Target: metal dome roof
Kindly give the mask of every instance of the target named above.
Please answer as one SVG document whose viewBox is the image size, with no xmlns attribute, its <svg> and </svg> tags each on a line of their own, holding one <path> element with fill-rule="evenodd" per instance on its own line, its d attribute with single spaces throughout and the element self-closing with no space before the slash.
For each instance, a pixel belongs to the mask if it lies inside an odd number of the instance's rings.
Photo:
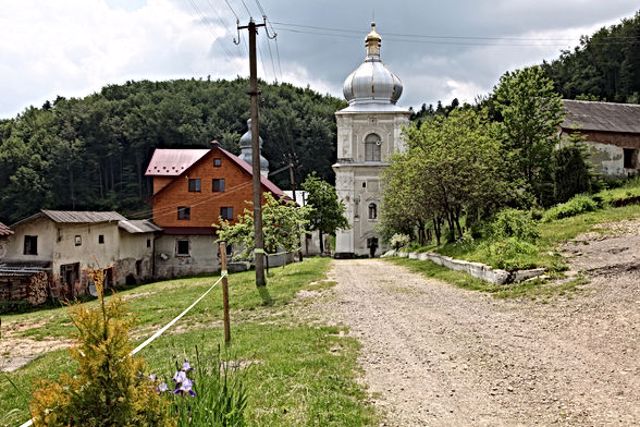
<svg viewBox="0 0 640 427">
<path fill-rule="evenodd" d="M 385 66 L 382 62 L 380 56 L 381 37 L 376 30 L 375 23 L 371 23 L 371 30 L 366 39 L 365 43 L 367 54 L 364 62 L 346 78 L 343 87 L 343 93 L 350 106 L 359 106 L 359 105 L 371 107 L 377 105 L 395 105 L 402 93 L 403 87 L 400 79 Z"/>
<path fill-rule="evenodd" d="M 240 155 L 238 157 L 251 165 L 252 161 L 252 138 L 251 123 L 251 119 L 248 119 L 247 122 L 248 131 L 240 138 L 239 144 L 241 151 Z M 269 167 L 269 161 L 261 155 L 260 156 L 260 167 L 261 171 L 268 171 Z M 260 148 L 262 149 L 263 143 L 263 139 L 258 135 Z"/>
</svg>

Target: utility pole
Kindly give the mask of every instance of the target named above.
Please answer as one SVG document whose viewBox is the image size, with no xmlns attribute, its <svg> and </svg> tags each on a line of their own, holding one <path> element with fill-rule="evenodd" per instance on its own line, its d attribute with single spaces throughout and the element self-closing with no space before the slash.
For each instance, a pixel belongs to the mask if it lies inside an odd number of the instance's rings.
<svg viewBox="0 0 640 427">
<path fill-rule="evenodd" d="M 249 34 L 249 62 L 250 66 L 249 89 L 248 93 L 251 100 L 250 108 L 252 143 L 252 163 L 253 185 L 253 200 L 255 247 L 254 251 L 255 261 L 256 287 L 262 287 L 266 286 L 266 282 L 264 268 L 264 241 L 262 221 L 262 211 L 261 207 L 262 195 L 260 168 L 259 122 L 258 105 L 258 97 L 260 93 L 258 88 L 257 75 L 256 44 L 257 27 L 266 27 L 266 22 L 261 24 L 256 24 L 251 17 L 248 26 L 237 26 L 238 30 L 247 29 Z M 238 36 L 238 43 L 241 41 Z"/>
</svg>

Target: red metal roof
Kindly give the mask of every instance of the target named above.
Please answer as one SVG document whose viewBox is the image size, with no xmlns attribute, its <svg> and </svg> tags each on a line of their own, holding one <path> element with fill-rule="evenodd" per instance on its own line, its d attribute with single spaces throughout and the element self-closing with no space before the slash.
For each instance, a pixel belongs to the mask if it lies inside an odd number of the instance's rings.
<svg viewBox="0 0 640 427">
<path fill-rule="evenodd" d="M 179 176 L 208 153 L 211 149 L 155 149 L 154 153 L 146 171 L 145 176 Z"/>
<path fill-rule="evenodd" d="M 9 227 L 4 224 L 0 222 L 0 236 L 8 236 L 12 234 L 13 234 L 13 232 Z"/>
<path fill-rule="evenodd" d="M 180 176 L 206 156 L 212 149 L 156 149 L 153 155 L 145 176 Z M 252 166 L 243 160 L 216 144 L 214 150 L 216 148 L 251 176 L 253 176 L 252 170 Z M 270 192 L 279 197 L 287 197 L 281 189 L 265 177 L 261 176 L 261 184 Z M 155 196 L 170 186 L 165 186 L 154 195 Z"/>
<path fill-rule="evenodd" d="M 252 167 L 253 166 L 231 153 L 224 149 L 220 147 L 217 148 L 221 151 L 242 168 L 253 177 Z M 265 177 L 261 175 L 260 177 L 262 185 L 266 187 L 270 192 L 279 197 L 287 197 L 283 191 L 277 186 L 272 182 Z"/>
</svg>

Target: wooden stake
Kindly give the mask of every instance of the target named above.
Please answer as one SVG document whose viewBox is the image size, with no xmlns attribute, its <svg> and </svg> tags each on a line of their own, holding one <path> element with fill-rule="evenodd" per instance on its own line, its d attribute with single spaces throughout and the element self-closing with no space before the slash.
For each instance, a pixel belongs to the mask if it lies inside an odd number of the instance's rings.
<svg viewBox="0 0 640 427">
<path fill-rule="evenodd" d="M 222 282 L 223 311 L 224 339 L 225 344 L 229 344 L 231 340 L 229 308 L 228 286 L 227 269 L 227 262 L 226 243 L 223 241 L 219 243 L 220 258 L 221 264 L 221 274 L 223 275 Z"/>
</svg>

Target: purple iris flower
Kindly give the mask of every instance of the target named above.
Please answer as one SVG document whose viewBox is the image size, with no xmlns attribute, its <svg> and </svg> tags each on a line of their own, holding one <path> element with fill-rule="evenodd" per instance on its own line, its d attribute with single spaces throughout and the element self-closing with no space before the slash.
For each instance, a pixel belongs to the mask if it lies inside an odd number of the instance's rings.
<svg viewBox="0 0 640 427">
<path fill-rule="evenodd" d="M 184 372 L 188 372 L 192 370 L 193 369 L 190 364 L 188 360 L 184 359 L 186 360 L 183 363 L 182 369 Z"/>
<path fill-rule="evenodd" d="M 151 374 L 150 376 L 149 374 L 149 378 L 150 380 L 155 382 L 157 380 L 157 376 L 155 374 Z"/>
<path fill-rule="evenodd" d="M 174 394 L 189 394 L 190 396 L 195 397 L 196 395 L 195 391 L 193 389 L 193 381 L 188 378 L 185 376 L 183 381 L 179 383 L 176 384 L 176 389 L 174 390 Z"/>
<path fill-rule="evenodd" d="M 182 383 L 185 379 L 188 379 L 186 375 L 186 372 L 182 370 L 180 370 L 175 373 L 172 380 L 178 384 Z"/>
<path fill-rule="evenodd" d="M 159 384 L 157 388 L 157 391 L 161 393 L 169 391 L 168 390 L 168 385 L 164 382 L 163 382 Z"/>
</svg>

